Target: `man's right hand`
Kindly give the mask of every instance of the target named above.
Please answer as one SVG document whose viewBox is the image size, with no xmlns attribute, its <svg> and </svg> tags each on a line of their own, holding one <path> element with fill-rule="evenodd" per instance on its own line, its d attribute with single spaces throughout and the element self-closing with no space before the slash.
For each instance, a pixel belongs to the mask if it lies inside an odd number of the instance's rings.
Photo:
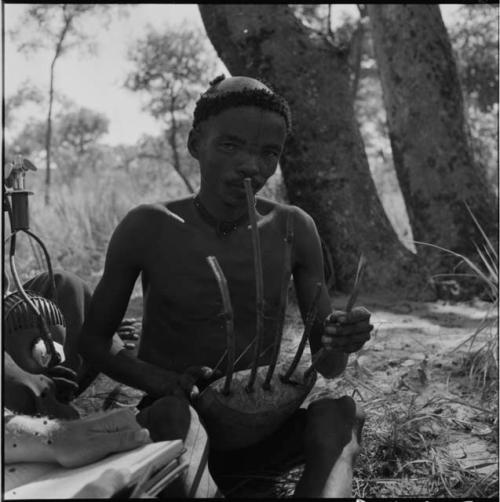
<svg viewBox="0 0 500 502">
<path fill-rule="evenodd" d="M 190 400 L 196 399 L 199 394 L 199 389 L 196 384 L 201 380 L 209 380 L 214 374 L 213 370 L 206 366 L 194 366 L 185 370 L 182 374 L 171 371 L 163 371 L 161 377 L 162 381 L 158 384 L 153 392 L 147 392 L 153 397 L 157 398 L 170 395 L 187 398 Z"/>
<path fill-rule="evenodd" d="M 78 386 L 74 379 L 74 371 L 59 366 L 51 369 L 50 375 L 28 373 L 19 367 L 12 359 L 8 353 L 4 353 L 4 364 L 5 398 L 4 405 L 15 412 L 33 415 L 38 414 L 51 418 L 68 419 L 78 418 L 79 414 L 74 408 L 67 404 L 73 393 L 77 391 Z"/>
</svg>

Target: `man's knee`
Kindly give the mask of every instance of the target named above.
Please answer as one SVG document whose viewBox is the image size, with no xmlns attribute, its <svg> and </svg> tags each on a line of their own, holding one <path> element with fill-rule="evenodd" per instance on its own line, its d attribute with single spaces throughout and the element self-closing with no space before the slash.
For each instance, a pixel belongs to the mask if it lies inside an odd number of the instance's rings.
<svg viewBox="0 0 500 502">
<path fill-rule="evenodd" d="M 89 286 L 80 278 L 76 275 L 70 272 L 61 270 L 54 271 L 54 279 L 56 290 L 58 294 L 77 294 L 75 295 L 86 297 L 86 296 L 91 297 L 91 290 Z"/>
<path fill-rule="evenodd" d="M 76 275 L 70 272 L 62 270 L 57 270 L 53 272 L 54 284 L 56 289 L 55 293 L 56 297 L 61 298 L 68 299 L 68 295 L 73 296 L 91 297 L 91 291 L 88 285 Z M 50 296 L 52 286 L 49 273 L 47 272 L 43 272 L 29 280 L 24 284 L 24 288 L 46 297 Z"/>
<path fill-rule="evenodd" d="M 149 430 L 152 441 L 160 441 L 178 439 L 185 439 L 190 425 L 191 415 L 188 400 L 174 396 L 166 396 L 157 400 L 151 405 L 141 410 L 136 417 L 138 423 Z"/>
<path fill-rule="evenodd" d="M 326 448 L 330 447 L 336 450 L 341 449 L 351 441 L 354 433 L 358 443 L 361 441 L 361 431 L 364 421 L 364 413 L 361 408 L 357 407 L 355 402 L 350 396 L 344 396 L 337 399 L 327 397 L 318 400 L 311 403 L 308 408 L 306 434 L 306 442 L 313 445 L 322 445 Z"/>
</svg>

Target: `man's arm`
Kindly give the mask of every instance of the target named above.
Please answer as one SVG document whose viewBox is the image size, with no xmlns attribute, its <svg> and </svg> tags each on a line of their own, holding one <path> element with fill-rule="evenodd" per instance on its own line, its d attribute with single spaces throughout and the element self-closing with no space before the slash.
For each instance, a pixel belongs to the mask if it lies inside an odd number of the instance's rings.
<svg viewBox="0 0 500 502">
<path fill-rule="evenodd" d="M 109 243 L 103 275 L 93 294 L 80 339 L 80 353 L 95 367 L 117 381 L 144 391 L 153 396 L 159 396 L 176 390 L 178 375 L 141 360 L 122 350 L 115 354 L 111 349 L 112 338 L 124 315 L 136 280 L 144 265 L 149 249 L 154 249 L 154 240 L 158 227 L 160 214 L 158 209 L 148 206 L 140 206 L 129 213 L 117 227 Z"/>
<path fill-rule="evenodd" d="M 306 213 L 298 208 L 295 208 L 295 239 L 293 265 L 292 270 L 297 297 L 302 318 L 304 320 L 311 305 L 316 291 L 316 285 L 319 281 L 322 285 L 317 307 L 317 315 L 311 331 L 310 340 L 311 351 L 313 355 L 323 346 L 322 339 L 324 332 L 324 321 L 331 312 L 330 298 L 325 285 L 323 259 L 319 235 L 313 219 Z M 334 350 L 330 350 L 317 363 L 316 368 L 322 375 L 328 378 L 333 378 L 339 375 L 345 370 L 348 359 L 348 354 Z"/>
</svg>

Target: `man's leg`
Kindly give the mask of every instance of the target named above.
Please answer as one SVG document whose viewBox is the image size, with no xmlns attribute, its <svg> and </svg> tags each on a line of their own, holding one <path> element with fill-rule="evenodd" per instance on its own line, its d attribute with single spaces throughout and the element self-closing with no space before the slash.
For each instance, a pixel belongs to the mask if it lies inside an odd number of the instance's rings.
<svg viewBox="0 0 500 502">
<path fill-rule="evenodd" d="M 181 497 L 196 498 L 207 498 L 222 497 L 208 469 L 208 454 L 209 450 L 208 437 L 196 411 L 190 406 L 187 400 L 174 396 L 166 396 L 155 401 L 152 405 L 142 408 L 136 417 L 139 424 L 149 430 L 153 441 L 158 441 L 178 439 L 183 439 L 186 452 L 181 456 L 181 461 L 187 461 L 188 467 L 184 475 L 175 481 L 162 492 L 161 498 Z"/>
<path fill-rule="evenodd" d="M 54 301 L 60 309 L 64 317 L 66 325 L 66 339 L 64 347 L 66 359 L 64 365 L 76 371 L 80 393 L 94 380 L 99 372 L 83 361 L 78 352 L 78 344 L 81 331 L 88 309 L 92 293 L 89 286 L 82 280 L 74 274 L 64 271 L 58 271 L 53 274 L 56 288 Z M 41 273 L 23 285 L 24 288 L 47 298 L 51 295 L 50 282 L 48 273 Z M 111 351 L 116 353 L 123 349 L 124 345 L 119 336 L 114 334 Z"/>
<path fill-rule="evenodd" d="M 356 404 L 352 398 L 345 396 L 339 399 L 326 398 L 314 402 L 308 407 L 307 422 L 304 437 L 306 463 L 304 472 L 298 484 L 294 496 L 299 497 L 322 497 L 331 498 L 342 497 L 346 498 L 352 497 L 353 464 L 360 450 L 361 432 L 364 420 L 364 415 L 362 411 L 356 409 Z"/>
</svg>

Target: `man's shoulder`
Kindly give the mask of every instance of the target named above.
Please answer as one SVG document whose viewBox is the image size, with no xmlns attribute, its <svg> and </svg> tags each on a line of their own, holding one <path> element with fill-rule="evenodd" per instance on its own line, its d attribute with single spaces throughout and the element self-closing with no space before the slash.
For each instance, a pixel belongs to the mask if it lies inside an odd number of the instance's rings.
<svg viewBox="0 0 500 502">
<path fill-rule="evenodd" d="M 180 208 L 186 204 L 186 201 L 190 199 L 190 197 L 186 197 L 186 198 L 174 200 L 140 204 L 128 212 L 125 218 L 126 220 L 135 221 L 140 223 L 155 222 L 159 219 L 164 219 L 166 218 L 181 221 L 183 221 L 181 217 L 176 213 L 176 209 Z"/>
<path fill-rule="evenodd" d="M 259 212 L 266 214 L 273 212 L 280 216 L 285 216 L 289 214 L 293 215 L 294 218 L 305 219 L 310 217 L 305 211 L 297 206 L 290 204 L 279 202 L 259 196 L 257 200 Z"/>
</svg>

